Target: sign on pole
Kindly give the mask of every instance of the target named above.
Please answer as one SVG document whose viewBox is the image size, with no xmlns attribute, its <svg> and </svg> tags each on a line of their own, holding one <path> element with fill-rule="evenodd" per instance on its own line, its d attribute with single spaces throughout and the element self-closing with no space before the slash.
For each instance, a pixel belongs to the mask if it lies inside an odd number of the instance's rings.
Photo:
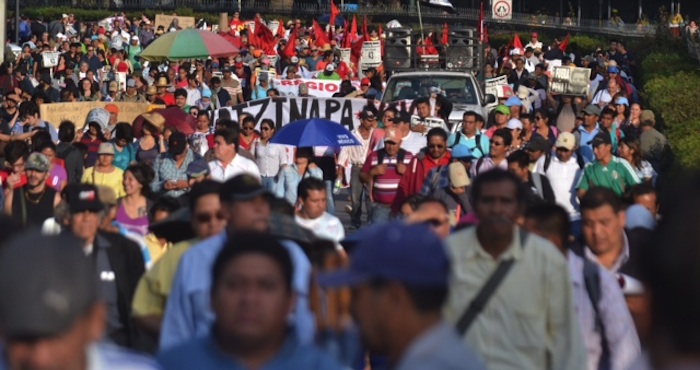
<svg viewBox="0 0 700 370">
<path fill-rule="evenodd" d="M 363 68 L 374 67 L 378 67 L 381 63 L 381 41 L 365 41 L 362 46 L 360 62 L 363 66 Z"/>
<path fill-rule="evenodd" d="M 492 18 L 495 20 L 508 20 L 512 19 L 512 0 L 494 0 L 492 10 Z"/>
<path fill-rule="evenodd" d="M 344 62 L 349 66 L 351 62 L 351 49 L 349 48 L 340 48 L 341 58 L 342 61 Z"/>
<path fill-rule="evenodd" d="M 576 96 L 586 96 L 589 90 L 591 69 L 587 68 L 555 67 L 554 68 L 552 76 L 552 81 L 549 87 L 551 93 Z"/>
</svg>

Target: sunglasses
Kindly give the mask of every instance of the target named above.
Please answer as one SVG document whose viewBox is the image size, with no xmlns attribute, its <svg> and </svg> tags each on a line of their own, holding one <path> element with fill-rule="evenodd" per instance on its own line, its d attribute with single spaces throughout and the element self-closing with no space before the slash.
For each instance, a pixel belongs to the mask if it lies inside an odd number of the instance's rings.
<svg viewBox="0 0 700 370">
<path fill-rule="evenodd" d="M 213 220 L 212 219 L 216 218 L 218 220 L 224 220 L 224 216 L 221 212 L 217 212 L 213 214 L 212 213 L 200 214 L 195 215 L 194 218 L 198 223 L 208 223 Z"/>
<path fill-rule="evenodd" d="M 490 143 L 491 145 L 498 146 L 502 146 L 505 144 L 502 142 L 491 140 Z"/>
</svg>

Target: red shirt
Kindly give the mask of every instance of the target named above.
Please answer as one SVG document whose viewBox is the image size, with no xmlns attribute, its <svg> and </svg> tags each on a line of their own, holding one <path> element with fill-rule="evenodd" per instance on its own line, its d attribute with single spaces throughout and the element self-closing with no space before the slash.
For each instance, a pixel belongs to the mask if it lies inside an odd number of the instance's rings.
<svg viewBox="0 0 700 370">
<path fill-rule="evenodd" d="M 382 163 L 388 165 L 385 174 L 373 177 L 372 194 L 372 198 L 374 202 L 385 205 L 391 205 L 396 196 L 402 176 L 396 172 L 396 166 L 398 163 L 398 155 L 390 157 L 384 152 L 385 156 Z M 362 167 L 361 173 L 369 173 L 371 169 L 379 164 L 379 155 L 378 151 L 372 151 Z M 408 166 L 414 156 L 409 152 L 405 152 L 402 163 Z"/>
<path fill-rule="evenodd" d="M 0 184 L 2 184 L 2 188 L 6 188 L 8 186 L 6 181 L 7 179 L 11 174 L 10 172 L 4 171 L 0 171 Z M 25 173 L 24 173 L 20 176 L 20 180 L 13 188 L 13 189 L 17 189 L 27 184 L 27 178 Z"/>
</svg>

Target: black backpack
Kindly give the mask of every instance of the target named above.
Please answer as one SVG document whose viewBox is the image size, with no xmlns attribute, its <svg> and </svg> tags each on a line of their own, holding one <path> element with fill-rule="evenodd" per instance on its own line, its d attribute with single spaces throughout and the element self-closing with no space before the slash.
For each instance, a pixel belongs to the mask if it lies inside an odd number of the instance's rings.
<svg viewBox="0 0 700 370">
<path fill-rule="evenodd" d="M 383 148 L 377 151 L 378 158 L 378 162 L 377 165 L 382 165 L 385 159 L 388 155 L 386 152 L 387 151 Z M 402 163 L 403 163 L 406 155 L 406 151 L 403 149 L 399 149 L 397 156 L 397 164 Z"/>
<path fill-rule="evenodd" d="M 474 151 L 475 150 L 479 150 L 481 153 L 482 158 L 486 154 L 480 144 L 481 134 L 477 134 L 475 138 L 475 142 L 476 144 L 474 148 L 470 148 L 470 150 Z M 455 141 L 451 147 L 450 145 L 450 149 L 451 149 L 458 145 L 460 141 L 462 136 L 462 132 L 458 132 Z"/>
<path fill-rule="evenodd" d="M 584 169 L 585 165 L 585 162 L 580 152 L 580 149 L 577 148 L 575 152 L 576 156 L 577 163 L 580 169 Z M 546 174 L 547 171 L 550 166 L 552 157 L 552 153 L 548 152 L 549 153 L 545 153 L 545 159 L 544 163 L 543 172 Z"/>
</svg>

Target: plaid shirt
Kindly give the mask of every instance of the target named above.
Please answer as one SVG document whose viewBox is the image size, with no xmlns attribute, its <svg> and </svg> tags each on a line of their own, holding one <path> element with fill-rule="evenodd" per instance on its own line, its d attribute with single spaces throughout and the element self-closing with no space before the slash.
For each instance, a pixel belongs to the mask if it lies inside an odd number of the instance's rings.
<svg viewBox="0 0 700 370">
<path fill-rule="evenodd" d="M 430 170 L 426 177 L 421 189 L 421 194 L 426 196 L 431 195 L 437 190 L 446 188 L 450 186 L 448 166 L 439 166 Z"/>
</svg>

